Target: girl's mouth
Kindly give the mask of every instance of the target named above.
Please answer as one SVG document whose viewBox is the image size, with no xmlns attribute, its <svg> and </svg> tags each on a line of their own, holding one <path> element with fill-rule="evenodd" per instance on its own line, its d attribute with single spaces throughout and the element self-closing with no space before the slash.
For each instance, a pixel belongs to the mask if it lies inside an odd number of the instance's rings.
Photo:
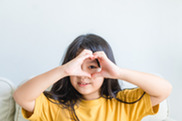
<svg viewBox="0 0 182 121">
<path fill-rule="evenodd" d="M 90 83 L 78 82 L 78 84 L 80 87 L 84 87 L 90 84 Z"/>
</svg>

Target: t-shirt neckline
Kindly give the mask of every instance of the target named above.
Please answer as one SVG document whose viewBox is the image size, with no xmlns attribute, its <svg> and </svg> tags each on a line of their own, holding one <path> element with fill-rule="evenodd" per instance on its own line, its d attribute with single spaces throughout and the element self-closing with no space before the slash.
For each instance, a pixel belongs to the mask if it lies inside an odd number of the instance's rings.
<svg viewBox="0 0 182 121">
<path fill-rule="evenodd" d="M 105 98 L 103 97 L 99 97 L 99 98 L 91 100 L 87 100 L 81 99 L 79 103 L 79 106 L 84 107 L 90 107 L 97 106 L 103 104 L 103 103 L 105 100 Z"/>
</svg>

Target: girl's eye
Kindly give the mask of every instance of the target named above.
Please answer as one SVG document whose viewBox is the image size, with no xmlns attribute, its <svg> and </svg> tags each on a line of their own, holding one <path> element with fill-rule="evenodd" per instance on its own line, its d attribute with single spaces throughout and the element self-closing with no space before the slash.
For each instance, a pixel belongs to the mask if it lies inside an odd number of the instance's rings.
<svg viewBox="0 0 182 121">
<path fill-rule="evenodd" d="M 89 66 L 90 69 L 94 69 L 98 67 L 93 66 Z"/>
</svg>

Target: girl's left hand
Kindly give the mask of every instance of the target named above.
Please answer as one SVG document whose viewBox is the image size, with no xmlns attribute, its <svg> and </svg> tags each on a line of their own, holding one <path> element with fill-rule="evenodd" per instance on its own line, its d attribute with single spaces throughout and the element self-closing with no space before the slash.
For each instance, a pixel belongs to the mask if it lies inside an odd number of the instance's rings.
<svg viewBox="0 0 182 121">
<path fill-rule="evenodd" d="M 94 53 L 93 54 L 95 59 L 98 59 L 99 62 L 101 67 L 100 66 L 101 70 L 100 71 L 93 74 L 92 73 L 92 77 L 96 77 L 101 76 L 105 78 L 108 78 L 117 79 L 119 75 L 119 70 L 121 69 L 117 66 L 109 59 L 108 58 L 104 52 L 102 51 L 98 51 Z"/>
</svg>

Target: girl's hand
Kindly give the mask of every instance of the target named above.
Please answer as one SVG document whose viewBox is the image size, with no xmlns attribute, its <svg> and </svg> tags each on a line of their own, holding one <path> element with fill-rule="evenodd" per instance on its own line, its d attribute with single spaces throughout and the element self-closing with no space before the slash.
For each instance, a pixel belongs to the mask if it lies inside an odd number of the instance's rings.
<svg viewBox="0 0 182 121">
<path fill-rule="evenodd" d="M 93 54 L 95 59 L 98 59 L 99 62 L 101 67 L 100 66 L 101 70 L 100 71 L 93 74 L 92 73 L 92 77 L 103 76 L 101 77 L 116 79 L 118 78 L 120 70 L 121 69 L 112 62 L 112 61 L 107 58 L 106 54 L 102 51 L 97 51 L 99 52 L 96 52 Z"/>
<path fill-rule="evenodd" d="M 84 49 L 78 56 L 67 63 L 63 65 L 65 72 L 67 76 L 84 76 L 91 77 L 91 74 L 85 71 L 83 71 L 82 66 L 83 63 L 85 59 L 89 58 L 92 59 L 94 58 L 93 55 L 92 51 Z"/>
</svg>

